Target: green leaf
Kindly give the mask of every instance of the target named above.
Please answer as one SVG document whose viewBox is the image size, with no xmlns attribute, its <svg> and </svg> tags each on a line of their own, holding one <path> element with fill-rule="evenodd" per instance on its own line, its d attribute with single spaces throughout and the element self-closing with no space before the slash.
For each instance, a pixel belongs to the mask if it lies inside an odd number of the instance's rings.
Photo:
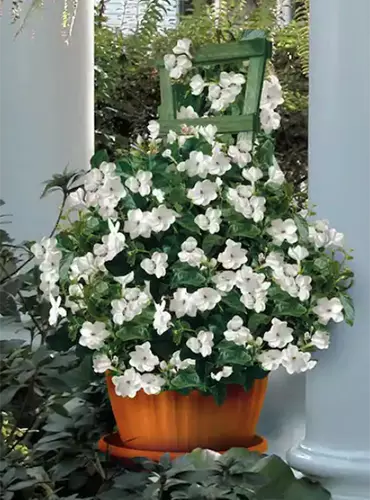
<svg viewBox="0 0 370 500">
<path fill-rule="evenodd" d="M 307 313 L 307 309 L 300 302 L 293 300 L 290 301 L 282 302 L 276 304 L 273 313 L 275 315 L 298 317 L 302 316 Z"/>
<path fill-rule="evenodd" d="M 127 260 L 126 252 L 122 251 L 117 255 L 110 261 L 105 262 L 105 266 L 108 271 L 114 276 L 123 276 L 129 273 L 132 269 Z"/>
<path fill-rule="evenodd" d="M 353 326 L 355 317 L 355 312 L 354 307 L 353 300 L 351 296 L 345 293 L 340 293 L 339 295 L 339 299 L 343 306 L 345 320 L 349 325 Z"/>
<path fill-rule="evenodd" d="M 92 168 L 100 168 L 98 167 L 102 164 L 101 163 L 109 161 L 109 159 L 108 154 L 106 150 L 100 150 L 96 152 L 91 159 L 90 162 Z"/>
<path fill-rule="evenodd" d="M 35 479 L 32 479 L 28 480 L 20 481 L 9 486 L 8 487 L 7 489 L 10 491 L 19 491 L 24 489 L 29 488 L 33 486 L 38 483 L 39 483 L 39 481 Z"/>
<path fill-rule="evenodd" d="M 240 300 L 240 296 L 237 292 L 233 291 L 231 291 L 226 295 L 222 298 L 222 302 L 224 303 L 234 311 L 245 314 L 246 313 L 246 309 L 245 307 Z"/>
<path fill-rule="evenodd" d="M 308 223 L 307 222 L 302 216 L 298 215 L 294 215 L 293 219 L 297 227 L 298 233 L 300 237 L 302 243 L 307 243 L 309 239 Z"/>
<path fill-rule="evenodd" d="M 223 340 L 216 346 L 219 352 L 217 360 L 219 365 L 234 365 L 249 366 L 251 363 L 251 357 L 245 347 L 237 345 L 233 342 Z"/>
<path fill-rule="evenodd" d="M 262 325 L 267 325 L 270 321 L 271 317 L 263 313 L 254 313 L 249 317 L 248 324 L 248 328 L 253 332 L 254 332 Z"/>
<path fill-rule="evenodd" d="M 247 220 L 241 222 L 234 222 L 230 225 L 229 230 L 229 236 L 235 238 L 255 238 L 260 235 L 260 229 L 254 224 Z"/>
<path fill-rule="evenodd" d="M 72 252 L 70 252 L 62 256 L 59 273 L 61 282 L 65 282 L 68 279 L 69 271 L 71 265 L 74 258 L 75 258 L 75 254 Z"/>
<path fill-rule="evenodd" d="M 176 377 L 173 378 L 171 382 L 171 389 L 179 390 L 184 389 L 199 388 L 201 384 L 200 378 L 194 369 L 189 368 L 185 370 L 181 370 Z"/>
<path fill-rule="evenodd" d="M 227 396 L 227 386 L 228 385 L 219 383 L 214 386 L 210 388 L 210 391 L 215 400 L 217 405 L 221 406 L 224 402 Z"/>
<path fill-rule="evenodd" d="M 194 221 L 194 216 L 190 214 L 186 214 L 181 217 L 179 217 L 176 221 L 176 223 L 187 231 L 187 232 L 200 235 L 201 233 L 200 229 Z"/>
<path fill-rule="evenodd" d="M 204 239 L 202 245 L 202 249 L 208 257 L 214 247 L 217 247 L 223 245 L 225 238 L 215 234 L 208 234 Z"/>
<path fill-rule="evenodd" d="M 10 386 L 3 390 L 0 394 L 0 409 L 2 409 L 6 407 L 12 400 L 18 391 L 22 386 L 21 385 L 17 385 L 15 386 Z"/>
<path fill-rule="evenodd" d="M 185 263 L 178 263 L 172 267 L 173 275 L 172 273 L 171 285 L 174 287 L 184 287 L 189 286 L 200 287 L 206 284 L 207 280 L 205 276 L 196 268 L 192 267 Z"/>
<path fill-rule="evenodd" d="M 148 325 L 144 324 L 140 325 L 134 325 L 126 324 L 128 325 L 121 328 L 115 334 L 121 341 L 141 340 L 145 341 L 150 339 L 150 332 L 148 328 Z"/>
</svg>

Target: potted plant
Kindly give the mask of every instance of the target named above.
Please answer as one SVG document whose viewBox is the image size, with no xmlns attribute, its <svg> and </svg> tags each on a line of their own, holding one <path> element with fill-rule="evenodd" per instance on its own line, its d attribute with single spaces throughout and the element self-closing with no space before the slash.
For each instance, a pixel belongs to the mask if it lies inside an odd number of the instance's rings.
<svg viewBox="0 0 370 500">
<path fill-rule="evenodd" d="M 269 372 L 283 366 L 291 375 L 313 369 L 317 362 L 312 353 L 330 346 L 330 322 L 353 321 L 353 307 L 348 291 L 353 275 L 346 265 L 349 256 L 343 248 L 343 237 L 325 221 L 313 221 L 300 192 L 296 195 L 275 160 L 272 134 L 281 121 L 275 108 L 284 101 L 277 77 L 269 76 L 262 89 L 254 89 L 262 128 L 256 129 L 253 119 L 247 119 L 249 133 L 220 133 L 215 123 L 219 116 L 229 118 L 221 122 L 221 127 L 235 128 L 244 108 L 244 92 L 249 83 L 246 65 L 226 63 L 226 69 L 219 73 L 219 67 L 200 70 L 193 66 L 190 40 L 180 40 L 171 55 L 165 56 L 165 65 L 176 85 L 178 112 L 174 125 L 179 131 L 170 130 L 162 137 L 159 122 L 150 121 L 148 138 L 139 138 L 124 157 L 110 163 L 103 152 L 97 154 L 79 186 L 70 195 L 66 223 L 55 237 L 34 245 L 32 250 L 40 262 L 40 287 L 50 304 L 50 326 L 64 321 L 82 354 L 93 354 L 94 372 L 106 374 L 109 394 L 124 452 L 131 456 L 137 454 L 154 457 L 165 451 L 183 453 L 200 446 L 220 451 L 236 446 L 253 447 L 265 451 L 266 443 L 256 437 L 256 426 L 263 401 Z M 178 120 L 191 123 L 178 127 Z"/>
</svg>

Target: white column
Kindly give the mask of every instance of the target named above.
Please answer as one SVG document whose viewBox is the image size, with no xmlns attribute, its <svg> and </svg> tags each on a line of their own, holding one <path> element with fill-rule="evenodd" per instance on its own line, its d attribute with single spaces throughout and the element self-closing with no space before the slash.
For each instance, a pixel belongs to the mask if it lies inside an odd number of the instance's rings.
<svg viewBox="0 0 370 500">
<path fill-rule="evenodd" d="M 17 242 L 26 239 L 37 239 L 50 232 L 57 214 L 60 196 L 54 195 L 40 201 L 43 181 L 60 172 L 68 165 L 68 169 L 82 169 L 87 167 L 94 148 L 94 42 L 93 38 L 94 24 L 94 2 L 90 0 L 80 0 L 73 32 L 68 46 L 62 35 L 62 11 L 64 2 L 45 2 L 45 6 L 34 12 L 25 25 L 24 31 L 15 39 L 16 27 L 10 24 L 9 9 L 12 2 L 4 0 L 3 15 L 0 19 L 0 72 L 1 80 L 0 103 L 0 141 L 1 197 L 6 201 L 5 210 L 13 214 L 12 223 L 8 228 Z M 26 0 L 23 6 L 24 11 L 31 1 Z"/>
<path fill-rule="evenodd" d="M 318 205 L 318 215 L 329 220 L 334 227 L 345 233 L 348 246 L 354 249 L 352 267 L 356 275 L 356 282 L 352 293 L 356 309 L 356 320 L 353 328 L 343 325 L 333 328 L 331 349 L 320 356 L 320 364 L 307 376 L 306 393 L 306 436 L 302 443 L 288 453 L 288 460 L 292 466 L 307 474 L 319 477 L 332 494 L 334 500 L 368 500 L 370 496 L 370 261 L 370 46 L 370 0 L 357 0 L 353 3 L 346 0 L 311 0 L 310 113 L 309 138 L 309 177 L 311 201 Z"/>
</svg>

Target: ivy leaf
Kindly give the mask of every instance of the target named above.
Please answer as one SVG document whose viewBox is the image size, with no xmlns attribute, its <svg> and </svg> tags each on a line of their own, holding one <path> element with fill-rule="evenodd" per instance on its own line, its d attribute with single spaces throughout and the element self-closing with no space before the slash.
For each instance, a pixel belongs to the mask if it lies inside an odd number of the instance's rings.
<svg viewBox="0 0 370 500">
<path fill-rule="evenodd" d="M 224 340 L 219 343 L 217 347 L 219 352 L 218 359 L 218 363 L 221 365 L 233 365 L 233 364 L 245 366 L 249 365 L 251 363 L 252 359 L 245 347 L 237 345 L 235 343 Z"/>
<path fill-rule="evenodd" d="M 177 390 L 185 389 L 198 388 L 201 386 L 201 381 L 198 375 L 194 369 L 187 369 L 185 370 L 181 370 L 177 376 L 172 379 L 171 384 L 171 388 Z"/>
<path fill-rule="evenodd" d="M 196 268 L 192 267 L 185 263 L 181 263 L 173 266 L 173 273 L 172 277 L 171 282 L 172 287 L 191 286 L 197 287 L 201 287 L 206 284 L 206 277 Z"/>
<path fill-rule="evenodd" d="M 248 328 L 253 332 L 254 332 L 262 325 L 267 325 L 270 321 L 270 316 L 267 315 L 262 313 L 253 313 L 250 317 L 248 321 Z"/>
<path fill-rule="evenodd" d="M 339 298 L 343 306 L 344 311 L 345 321 L 351 326 L 353 326 L 355 317 L 355 314 L 353 300 L 351 296 L 345 293 L 339 293 Z"/>
<path fill-rule="evenodd" d="M 246 309 L 245 307 L 240 300 L 240 297 L 238 293 L 234 291 L 232 291 L 223 297 L 222 302 L 224 303 L 234 311 L 245 314 L 246 313 Z"/>
<path fill-rule="evenodd" d="M 206 255 L 209 255 L 211 251 L 214 247 L 223 245 L 223 244 L 225 240 L 224 238 L 216 234 L 208 234 L 204 239 L 202 244 L 202 248 Z"/>
<path fill-rule="evenodd" d="M 201 234 L 200 229 L 194 221 L 194 217 L 190 214 L 187 214 L 177 219 L 176 223 L 189 232 L 195 234 Z"/>
</svg>

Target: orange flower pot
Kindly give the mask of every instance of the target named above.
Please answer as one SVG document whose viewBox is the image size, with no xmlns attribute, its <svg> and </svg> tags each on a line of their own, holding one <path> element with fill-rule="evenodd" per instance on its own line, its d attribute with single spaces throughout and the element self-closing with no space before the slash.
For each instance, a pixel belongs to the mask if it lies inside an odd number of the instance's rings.
<svg viewBox="0 0 370 500">
<path fill-rule="evenodd" d="M 139 391 L 135 398 L 130 398 L 117 396 L 110 375 L 107 379 L 108 391 L 120 438 L 126 449 L 143 450 L 161 452 L 179 452 L 185 453 L 199 447 L 219 451 L 223 451 L 233 447 L 246 447 L 253 446 L 256 441 L 256 427 L 263 404 L 267 385 L 267 377 L 255 381 L 251 389 L 246 393 L 241 386 L 229 385 L 226 399 L 223 405 L 218 406 L 213 397 L 203 395 L 196 390 L 187 395 L 182 395 L 174 391 L 167 391 L 157 395 L 146 395 L 143 391 Z"/>
</svg>

